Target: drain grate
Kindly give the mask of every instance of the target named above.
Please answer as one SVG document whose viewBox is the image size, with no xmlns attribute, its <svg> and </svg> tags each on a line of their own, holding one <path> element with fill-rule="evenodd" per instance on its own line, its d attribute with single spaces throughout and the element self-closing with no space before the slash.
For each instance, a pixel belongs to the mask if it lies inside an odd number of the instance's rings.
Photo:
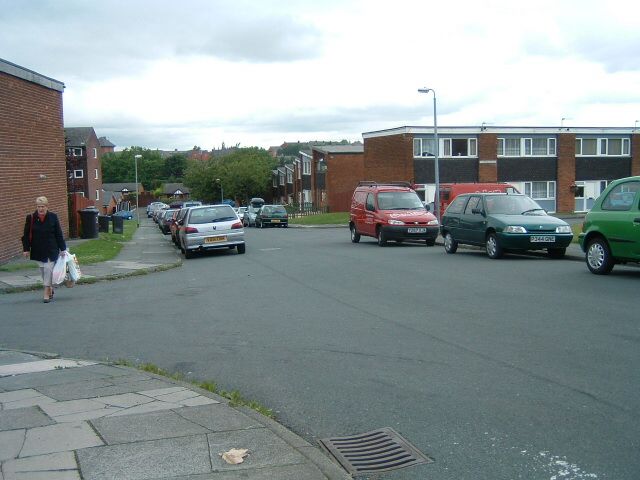
<svg viewBox="0 0 640 480">
<path fill-rule="evenodd" d="M 420 452 L 410 443 L 389 427 L 351 436 L 339 437 L 318 440 L 322 447 L 329 453 L 352 475 L 383 472 L 425 463 L 430 463 L 434 461 Z"/>
</svg>

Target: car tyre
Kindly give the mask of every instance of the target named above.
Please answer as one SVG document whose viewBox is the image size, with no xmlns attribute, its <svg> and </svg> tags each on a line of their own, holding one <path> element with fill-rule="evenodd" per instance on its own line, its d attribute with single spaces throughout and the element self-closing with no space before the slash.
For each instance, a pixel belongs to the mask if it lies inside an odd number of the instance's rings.
<svg viewBox="0 0 640 480">
<path fill-rule="evenodd" d="M 605 275 L 610 273 L 614 266 L 614 262 L 608 245 L 605 239 L 601 237 L 596 237 L 588 243 L 588 245 L 585 257 L 587 266 L 592 273 L 601 275 Z"/>
<path fill-rule="evenodd" d="M 244 254 L 246 250 L 246 244 L 242 243 L 244 244 L 238 244 L 237 246 L 237 250 L 238 254 Z"/>
<path fill-rule="evenodd" d="M 357 231 L 355 225 L 351 225 L 350 230 L 351 238 L 351 242 L 354 243 L 359 243 L 361 237 L 359 233 Z"/>
<path fill-rule="evenodd" d="M 497 259 L 501 258 L 503 254 L 503 248 L 499 245 L 497 235 L 493 232 L 488 234 L 486 241 L 486 251 L 489 258 L 493 259 Z"/>
<path fill-rule="evenodd" d="M 387 241 L 384 232 L 385 231 L 381 228 L 378 229 L 377 242 L 380 247 L 382 247 L 386 246 Z"/>
<path fill-rule="evenodd" d="M 563 259 L 566 253 L 566 248 L 550 248 L 547 250 L 549 258 L 557 259 Z"/>
<path fill-rule="evenodd" d="M 184 250 L 185 259 L 189 259 L 193 258 L 193 253 L 192 251 L 188 249 L 184 249 L 183 252 Z"/>
<path fill-rule="evenodd" d="M 444 244 L 445 252 L 449 254 L 455 254 L 457 250 L 458 246 L 458 243 L 448 231 L 445 235 L 444 240 Z"/>
</svg>

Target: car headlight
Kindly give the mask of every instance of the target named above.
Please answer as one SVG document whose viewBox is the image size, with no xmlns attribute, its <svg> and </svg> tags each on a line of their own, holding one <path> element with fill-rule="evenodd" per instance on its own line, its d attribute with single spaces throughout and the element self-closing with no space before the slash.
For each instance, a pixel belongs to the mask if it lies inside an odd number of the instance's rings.
<svg viewBox="0 0 640 480">
<path fill-rule="evenodd" d="M 572 233 L 572 230 L 570 226 L 568 225 L 557 226 L 555 232 L 558 233 L 564 234 L 568 233 Z"/>
<path fill-rule="evenodd" d="M 434 219 L 430 221 L 426 224 L 429 226 L 438 226 L 439 224 L 437 219 Z"/>
<path fill-rule="evenodd" d="M 404 225 L 404 222 L 399 220 L 392 219 L 387 222 L 391 225 Z"/>
<path fill-rule="evenodd" d="M 504 229 L 504 233 L 516 233 L 518 234 L 527 233 L 526 229 L 524 227 L 520 226 L 506 226 Z"/>
</svg>

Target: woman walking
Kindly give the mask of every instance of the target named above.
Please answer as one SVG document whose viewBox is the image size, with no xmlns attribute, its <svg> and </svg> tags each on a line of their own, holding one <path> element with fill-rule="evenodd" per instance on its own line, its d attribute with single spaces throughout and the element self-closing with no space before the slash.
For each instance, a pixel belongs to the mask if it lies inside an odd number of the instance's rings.
<svg viewBox="0 0 640 480">
<path fill-rule="evenodd" d="M 54 293 L 52 281 L 53 267 L 61 252 L 66 250 L 66 245 L 58 218 L 55 213 L 48 211 L 48 201 L 46 197 L 42 196 L 36 199 L 36 211 L 26 217 L 24 232 L 22 239 L 24 257 L 33 260 L 38 261 L 44 286 L 44 303 L 49 303 Z"/>
</svg>

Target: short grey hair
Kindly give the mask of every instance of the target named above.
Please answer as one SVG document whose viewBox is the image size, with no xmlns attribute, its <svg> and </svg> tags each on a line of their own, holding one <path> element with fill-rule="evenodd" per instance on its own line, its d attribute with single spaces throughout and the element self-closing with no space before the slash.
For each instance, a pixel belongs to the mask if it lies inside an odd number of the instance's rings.
<svg viewBox="0 0 640 480">
<path fill-rule="evenodd" d="M 45 196 L 41 196 L 36 198 L 36 205 L 42 204 L 43 205 L 48 205 L 48 200 Z"/>
</svg>

